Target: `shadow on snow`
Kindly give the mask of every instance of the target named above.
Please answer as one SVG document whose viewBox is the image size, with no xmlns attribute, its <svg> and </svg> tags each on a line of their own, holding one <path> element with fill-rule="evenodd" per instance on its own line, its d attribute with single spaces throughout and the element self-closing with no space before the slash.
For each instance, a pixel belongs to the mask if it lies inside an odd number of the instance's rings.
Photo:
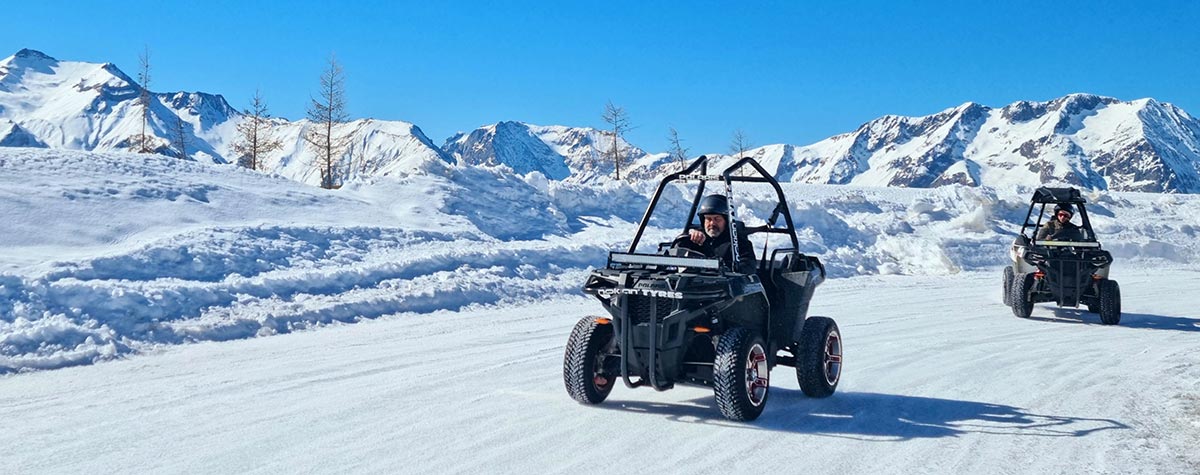
<svg viewBox="0 0 1200 475">
<path fill-rule="evenodd" d="M 1122 327 L 1143 329 L 1170 330 L 1190 332 L 1200 332 L 1200 319 L 1196 318 L 1166 316 L 1150 314 L 1123 312 L 1118 325 Z M 1101 325 L 1099 316 L 1081 309 L 1050 307 L 1053 313 L 1053 317 L 1035 316 L 1030 317 L 1031 320 L 1059 323 L 1084 324 L 1091 325 Z"/>
<path fill-rule="evenodd" d="M 826 399 L 810 399 L 798 390 L 771 388 L 767 409 L 758 420 L 747 423 L 737 423 L 722 418 L 712 397 L 695 398 L 686 404 L 639 401 L 611 401 L 596 407 L 661 415 L 678 422 L 700 423 L 875 441 L 901 441 L 914 439 L 952 437 L 971 434 L 1048 437 L 1083 437 L 1100 431 L 1130 428 L 1125 424 L 1111 419 L 1076 417 L 1036 413 L 1012 406 L 988 403 L 912 396 L 856 392 L 838 393 Z"/>
</svg>

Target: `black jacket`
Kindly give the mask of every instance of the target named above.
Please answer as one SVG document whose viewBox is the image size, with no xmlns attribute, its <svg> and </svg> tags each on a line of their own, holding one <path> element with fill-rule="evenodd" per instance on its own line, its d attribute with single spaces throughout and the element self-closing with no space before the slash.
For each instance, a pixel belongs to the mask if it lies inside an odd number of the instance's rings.
<svg viewBox="0 0 1200 475">
<path fill-rule="evenodd" d="M 1055 218 L 1043 225 L 1037 234 L 1036 240 L 1079 241 L 1084 239 L 1083 234 L 1080 227 L 1070 222 L 1063 223 L 1056 219 Z"/>
<path fill-rule="evenodd" d="M 703 244 L 696 244 L 691 241 L 689 235 L 685 232 L 676 239 L 677 245 L 703 253 L 707 257 L 721 259 L 725 266 L 731 266 L 733 261 L 733 253 L 729 227 L 724 232 L 716 237 L 707 237 Z M 744 226 L 741 222 L 735 221 L 738 232 L 738 241 L 739 263 L 736 272 L 744 274 L 754 273 L 757 269 L 757 263 L 754 252 L 754 248 L 747 235 Z"/>
</svg>

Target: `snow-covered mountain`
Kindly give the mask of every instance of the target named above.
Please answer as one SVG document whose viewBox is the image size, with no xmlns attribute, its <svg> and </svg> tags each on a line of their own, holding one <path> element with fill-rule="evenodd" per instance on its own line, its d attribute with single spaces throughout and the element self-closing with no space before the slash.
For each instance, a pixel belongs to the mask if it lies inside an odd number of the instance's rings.
<svg viewBox="0 0 1200 475">
<path fill-rule="evenodd" d="M 1002 187 L 1062 183 L 1096 190 L 1200 193 L 1200 122 L 1178 107 L 1151 99 L 1128 101 L 1086 94 L 1074 94 L 1046 102 L 1020 101 L 996 110 L 973 102 L 924 117 L 885 116 L 862 125 L 854 132 L 838 135 L 807 146 L 776 144 L 751 149 L 744 155 L 753 156 L 782 181 L 875 186 L 934 187 L 953 183 Z M 464 164 L 506 164 L 521 174 L 536 170 L 557 181 L 588 182 L 614 177 L 613 165 L 604 153 L 611 148 L 611 136 L 597 129 L 533 125 L 517 122 L 501 122 L 451 137 L 442 148 Z M 622 166 L 622 176 L 635 179 L 652 178 L 676 167 L 667 154 L 652 154 L 622 141 L 630 161 Z M 711 153 L 719 165 L 731 163 L 735 157 Z"/>
<path fill-rule="evenodd" d="M 460 133 L 448 138 L 442 149 L 460 164 L 471 165 L 507 165 L 520 175 L 536 171 L 553 180 L 584 183 L 615 177 L 615 166 L 608 154 L 613 147 L 611 133 L 596 129 L 559 126 L 540 126 L 519 122 L 506 121 L 481 127 L 469 133 Z M 640 179 L 651 178 L 668 158 L 667 154 L 650 154 L 622 139 L 617 142 L 618 149 L 624 151 L 621 166 L 621 178 Z"/>
<path fill-rule="evenodd" d="M 933 187 L 953 183 L 1005 187 L 1051 183 L 1063 183 L 1086 188 L 1132 191 L 1200 193 L 1200 122 L 1178 107 L 1151 99 L 1128 101 L 1086 94 L 1074 94 L 1046 102 L 1021 101 L 996 109 L 971 102 L 925 117 L 886 116 L 861 125 L 857 130 L 806 146 L 770 145 L 749 151 L 785 181 L 876 186 Z"/>
<path fill-rule="evenodd" d="M 387 121 L 371 119 L 359 119 L 334 126 L 334 133 L 339 136 L 350 136 L 349 144 L 339 166 L 344 170 L 345 181 L 376 176 L 393 176 L 417 172 L 432 172 L 442 170 L 450 163 L 450 159 L 414 124 L 402 121 Z M 282 144 L 282 148 L 270 154 L 264 162 L 267 169 L 297 181 L 312 185 L 320 185 L 320 173 L 313 165 L 315 157 L 304 139 L 305 132 L 312 123 L 306 120 L 291 122 L 277 119 L 273 132 Z M 234 155 L 231 149 L 228 154 Z"/>
<path fill-rule="evenodd" d="M 34 50 L 24 49 L 0 62 L 0 143 L 10 146 L 27 146 L 90 150 L 130 150 L 142 130 L 142 108 L 138 105 L 139 87 L 134 80 L 110 63 L 101 64 L 61 61 Z M 163 154 L 178 154 L 169 146 L 180 119 L 184 121 L 185 136 L 195 151 L 189 154 L 206 161 L 223 162 L 222 158 L 204 138 L 229 119 L 233 110 L 221 97 L 197 93 L 152 94 L 146 133 L 157 137 L 153 145 Z"/>
<path fill-rule="evenodd" d="M 0 119 L 0 146 L 13 147 L 33 147 L 44 148 L 47 146 L 16 123 L 8 119 Z"/>
<path fill-rule="evenodd" d="M 42 147 L 96 151 L 126 151 L 134 148 L 134 137 L 141 134 L 142 112 L 138 97 L 141 86 L 113 64 L 61 61 L 38 51 L 24 49 L 0 62 L 0 146 Z M 155 146 L 160 154 L 181 156 L 173 144 L 182 120 L 188 157 L 205 162 L 228 163 L 237 161 L 233 146 L 237 136 L 236 125 L 245 118 L 221 96 L 199 92 L 176 92 L 172 93 L 152 93 L 147 134 L 155 137 Z M 340 164 L 348 178 L 384 175 L 436 168 L 450 160 L 411 122 L 360 119 L 340 125 L 341 132 L 350 134 L 350 145 Z M 284 146 L 265 159 L 268 170 L 305 183 L 318 184 L 321 178 L 312 165 L 313 155 L 304 144 L 303 133 L 309 122 L 304 120 L 293 122 L 277 119 L 274 133 Z"/>
<path fill-rule="evenodd" d="M 1098 190 L 1200 193 L 1200 122 L 1178 107 L 1149 98 L 1129 101 L 1087 94 L 1074 94 L 1045 102 L 1020 101 L 997 109 L 971 102 L 924 117 L 885 116 L 866 123 L 854 131 L 808 145 L 772 144 L 747 151 L 784 181 L 875 186 L 934 187 L 953 183 L 1001 187 L 1061 183 Z M 594 128 L 536 125 L 508 120 L 455 135 L 438 148 L 414 123 L 361 119 L 338 126 L 352 138 L 341 165 L 347 179 L 441 170 L 447 165 L 506 165 L 521 175 L 537 171 L 552 180 L 581 184 L 614 178 L 616 168 L 607 154 L 612 147 L 610 134 Z M 0 62 L 0 146 L 44 147 L 101 151 L 129 150 L 141 129 L 140 85 L 112 64 L 62 61 L 26 48 Z M 233 163 L 237 124 L 245 118 L 218 94 L 178 92 L 152 94 L 149 129 L 161 154 L 178 155 L 172 144 L 180 123 L 184 124 L 188 156 L 206 162 Z M 310 185 L 320 182 L 303 135 L 308 122 L 276 119 L 275 135 L 284 145 L 265 159 L 267 170 Z M 652 179 L 677 166 L 666 153 L 650 153 L 623 140 L 622 179 Z M 734 157 L 711 153 L 727 163 Z"/>
</svg>

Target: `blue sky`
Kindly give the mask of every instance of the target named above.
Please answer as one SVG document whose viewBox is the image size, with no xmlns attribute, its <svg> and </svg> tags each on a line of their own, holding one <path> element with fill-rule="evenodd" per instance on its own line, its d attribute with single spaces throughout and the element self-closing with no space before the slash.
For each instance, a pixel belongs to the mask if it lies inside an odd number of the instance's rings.
<svg viewBox="0 0 1200 475">
<path fill-rule="evenodd" d="M 635 127 L 629 140 L 653 152 L 667 149 L 667 127 L 675 127 L 692 154 L 727 151 L 733 130 L 741 129 L 755 146 L 773 143 L 806 144 L 847 131 L 884 114 L 926 115 L 970 101 L 997 107 L 1019 100 L 1047 100 L 1074 92 L 1089 92 L 1129 100 L 1152 96 L 1200 116 L 1200 2 L 914 2 L 897 0 L 846 2 L 350 2 L 348 7 L 313 1 L 15 2 L 6 5 L 0 36 L 0 57 L 31 47 L 62 60 L 112 62 L 133 76 L 143 47 L 151 49 L 152 90 L 217 92 L 242 110 L 258 87 L 276 116 L 301 119 L 331 53 L 344 65 L 350 117 L 406 120 L 418 124 L 437 145 L 456 132 L 503 120 L 518 120 L 542 125 L 603 126 L 600 115 L 607 100 L 626 108 Z"/>
</svg>

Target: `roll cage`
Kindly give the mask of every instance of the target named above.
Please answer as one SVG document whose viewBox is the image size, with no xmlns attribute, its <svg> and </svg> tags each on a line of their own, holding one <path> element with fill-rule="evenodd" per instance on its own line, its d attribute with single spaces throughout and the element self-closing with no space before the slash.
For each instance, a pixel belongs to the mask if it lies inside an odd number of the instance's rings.
<svg viewBox="0 0 1200 475">
<path fill-rule="evenodd" d="M 733 261 L 728 268 L 737 270 L 739 262 L 739 233 L 744 232 L 748 235 L 759 233 L 786 234 L 791 242 L 791 248 L 777 248 L 772 252 L 771 261 L 780 252 L 795 252 L 799 247 L 794 224 L 784 193 L 776 180 L 756 161 L 749 157 L 743 157 L 718 174 L 708 175 L 708 156 L 700 156 L 683 170 L 668 175 L 661 180 L 640 222 L 636 233 L 626 253 L 609 253 L 609 268 L 626 266 L 665 267 L 686 266 L 702 270 L 724 271 L 717 259 L 702 259 L 682 257 L 669 257 L 656 254 L 640 254 L 636 251 L 648 223 L 664 191 L 669 184 L 677 182 L 684 183 L 695 181 L 699 182 L 683 227 L 683 232 L 695 227 L 696 221 L 695 215 L 708 182 L 713 181 L 725 183 L 723 193 L 729 204 L 726 219 L 729 224 Z M 771 185 L 777 196 L 776 205 L 765 225 L 744 228 L 734 225 L 736 216 L 732 190 L 734 182 L 751 183 L 766 183 Z M 748 165 L 757 175 L 737 175 L 733 173 Z M 775 227 L 780 215 L 784 218 L 783 227 Z M 767 249 L 764 245 L 762 261 L 767 262 L 766 255 Z"/>
<path fill-rule="evenodd" d="M 1100 246 L 1092 227 L 1085 206 L 1086 201 L 1082 196 L 1079 190 L 1075 188 L 1062 188 L 1040 187 L 1034 193 L 1020 233 L 1026 242 L 1036 246 L 1057 246 L 1090 247 L 1099 248 Z M 1042 219 L 1046 214 L 1046 206 L 1060 204 L 1069 204 L 1073 206 L 1081 218 L 1082 241 L 1036 241 L 1037 231 L 1044 225 Z M 1031 222 L 1034 210 L 1040 205 L 1036 221 Z M 1031 234 L 1025 231 L 1032 229 Z"/>
</svg>

